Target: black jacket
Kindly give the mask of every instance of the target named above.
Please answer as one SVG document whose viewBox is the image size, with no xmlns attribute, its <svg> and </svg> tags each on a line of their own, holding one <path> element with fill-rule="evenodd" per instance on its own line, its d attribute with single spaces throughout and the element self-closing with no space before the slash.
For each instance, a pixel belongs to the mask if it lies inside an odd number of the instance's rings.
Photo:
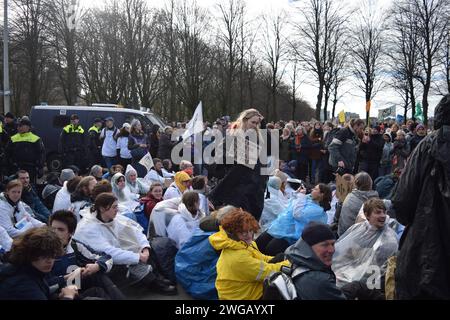
<svg viewBox="0 0 450 320">
<path fill-rule="evenodd" d="M 86 155 L 87 148 L 85 134 L 84 129 L 79 125 L 76 129 L 73 125 L 69 125 L 64 127 L 61 133 L 60 138 L 60 142 L 59 148 L 62 153 L 77 152 L 81 152 Z"/>
<path fill-rule="evenodd" d="M 251 213 L 258 221 L 261 215 L 264 205 L 264 194 L 267 177 L 260 174 L 260 167 L 258 164 L 253 170 L 243 165 L 234 164 L 230 169 L 225 176 L 211 192 L 209 198 L 216 205 L 232 205 Z"/>
<path fill-rule="evenodd" d="M 395 275 L 396 281 L 396 291 L 398 299 L 450 299 L 450 158 L 450 126 L 445 126 L 427 137 L 413 152 L 407 164 L 393 193 L 392 204 L 395 211 L 397 220 L 402 224 L 407 226 L 400 242 L 400 248 Z"/>
<path fill-rule="evenodd" d="M 420 136 L 416 134 L 411 138 L 411 140 L 409 141 L 411 153 L 417 146 L 426 136 Z"/>
<path fill-rule="evenodd" d="M 346 298 L 340 289 L 337 288 L 336 283 L 336 278 L 334 272 L 320 261 L 312 250 L 310 246 L 300 238 L 297 242 L 286 250 L 286 257 L 294 266 L 304 267 L 311 270 L 293 279 L 299 298 L 303 300 L 345 300 Z"/>
<path fill-rule="evenodd" d="M 171 136 L 166 134 L 167 133 L 162 133 L 160 136 L 157 154 L 157 157 L 162 160 L 167 159 L 171 159 L 171 154 L 173 147 L 179 142 L 175 141 L 171 141 Z"/>
<path fill-rule="evenodd" d="M 47 282 L 49 276 L 30 266 L 26 267 L 17 267 L 10 264 L 1 265 L 0 278 L 0 300 L 48 300 L 51 298 L 49 286 Z"/>
<path fill-rule="evenodd" d="M 350 127 L 346 127 L 341 129 L 336 135 L 328 146 L 328 150 L 330 155 L 329 160 L 329 164 L 335 169 L 338 165 L 338 161 L 343 161 L 347 170 L 353 171 L 353 167 L 355 166 L 357 155 L 358 138 L 356 137 L 354 132 Z"/>
<path fill-rule="evenodd" d="M 367 143 L 363 143 L 361 142 L 359 147 L 360 157 L 360 161 L 373 162 L 379 163 L 381 159 L 384 145 L 384 140 L 382 135 L 381 134 L 378 134 L 374 135 L 370 135 L 370 141 Z"/>
<path fill-rule="evenodd" d="M 8 144 L 6 148 L 6 156 L 8 160 L 10 165 L 15 164 L 19 166 L 26 166 L 24 165 L 39 167 L 43 167 L 45 158 L 45 149 L 41 139 L 37 136 L 30 132 L 22 135 L 18 134 L 11 137 Z"/>
</svg>

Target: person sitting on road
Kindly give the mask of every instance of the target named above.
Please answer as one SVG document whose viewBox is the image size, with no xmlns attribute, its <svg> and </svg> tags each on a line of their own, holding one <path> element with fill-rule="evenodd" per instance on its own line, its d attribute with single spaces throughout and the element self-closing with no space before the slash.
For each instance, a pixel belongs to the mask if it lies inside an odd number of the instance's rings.
<svg viewBox="0 0 450 320">
<path fill-rule="evenodd" d="M 374 285 L 377 281 L 379 284 L 384 283 L 384 277 L 386 270 L 386 264 L 388 259 L 396 254 L 398 249 L 398 242 L 396 232 L 388 226 L 389 216 L 386 215 L 386 208 L 383 200 L 376 198 L 371 198 L 364 203 L 364 214 L 367 220 L 356 224 L 350 227 L 337 241 L 335 247 L 336 251 L 333 257 L 333 270 L 336 275 L 338 288 L 356 281 L 366 292 L 370 289 L 367 287 L 369 279 Z M 373 273 L 374 267 L 378 267 L 379 273 Z M 380 292 L 381 287 L 377 288 Z"/>
<path fill-rule="evenodd" d="M 90 176 L 92 176 L 99 182 L 103 180 L 103 168 L 99 165 L 93 165 L 90 171 Z"/>
<path fill-rule="evenodd" d="M 71 211 L 60 210 L 50 216 L 49 225 L 59 237 L 63 245 L 64 254 L 56 259 L 53 267 L 51 273 L 53 277 L 51 283 L 60 283 L 63 287 L 68 278 L 74 274 L 78 274 L 81 276 L 80 283 L 82 291 L 94 287 L 99 287 L 103 289 L 110 299 L 117 300 L 125 300 L 125 296 L 106 275 L 112 270 L 113 262 L 111 256 L 105 254 L 101 252 L 97 252 L 84 243 L 78 242 L 72 239 L 74 233 L 77 225 L 77 220 Z"/>
<path fill-rule="evenodd" d="M 302 300 L 344 300 L 347 298 L 343 293 L 336 285 L 336 277 L 332 270 L 333 256 L 335 249 L 335 237 L 330 228 L 326 224 L 315 222 L 310 222 L 303 230 L 301 238 L 292 246 L 287 249 L 285 253 L 286 257 L 292 264 L 292 269 L 293 273 L 298 267 L 302 271 L 298 276 L 294 276 L 293 281 L 296 288 L 297 296 Z"/>
<path fill-rule="evenodd" d="M 144 204 L 144 212 L 147 218 L 150 219 L 151 214 L 153 210 L 157 203 L 163 201 L 163 186 L 159 183 L 153 183 L 151 186 L 149 191 L 146 196 L 140 199 L 140 202 Z"/>
<path fill-rule="evenodd" d="M 44 205 L 39 197 L 37 192 L 35 188 L 30 182 L 30 177 L 28 172 L 24 170 L 19 170 L 17 173 L 18 180 L 20 180 L 23 186 L 22 196 L 21 200 L 29 206 L 33 211 L 37 219 L 46 224 L 50 215 L 50 212 L 46 206 Z"/>
<path fill-rule="evenodd" d="M 81 181 L 83 177 L 77 176 L 72 176 L 74 177 L 64 183 L 63 186 L 57 193 L 55 197 L 55 199 L 52 210 L 53 213 L 59 210 L 66 210 L 70 209 L 71 205 L 71 196 L 75 191 L 78 185 Z"/>
<path fill-rule="evenodd" d="M 57 192 L 62 188 L 62 184 L 59 178 L 59 174 L 55 173 L 52 172 L 47 175 L 46 180 L 46 184 L 41 194 L 42 196 L 42 200 L 47 209 L 52 210 L 52 209 L 55 199 Z"/>
<path fill-rule="evenodd" d="M 32 210 L 26 204 L 20 200 L 21 198 L 23 188 L 22 183 L 18 180 L 12 180 L 6 185 L 5 192 L 0 194 L 0 224 L 7 232 L 10 237 L 14 239 L 28 230 L 34 227 L 44 226 L 45 224 L 34 218 Z"/>
<path fill-rule="evenodd" d="M 169 199 L 181 197 L 185 191 L 189 189 L 191 181 L 191 177 L 186 172 L 182 171 L 176 173 L 175 177 L 175 181 L 168 187 L 164 195 L 164 200 L 169 200 Z"/>
<path fill-rule="evenodd" d="M 200 201 L 200 209 L 205 215 L 209 215 L 210 213 L 210 207 L 214 209 L 213 205 L 211 204 L 206 195 L 208 191 L 208 184 L 207 180 L 208 180 L 206 176 L 197 176 L 193 178 L 191 183 L 192 187 L 192 191 L 198 193 Z"/>
<path fill-rule="evenodd" d="M 102 179 L 107 179 L 105 180 L 111 181 L 112 177 L 117 173 L 124 173 L 124 169 L 122 165 L 118 164 L 111 166 L 111 167 L 108 172 L 107 172 L 103 175 Z"/>
<path fill-rule="evenodd" d="M 71 205 L 69 210 L 73 212 L 79 222 L 80 218 L 81 220 L 80 211 L 86 207 L 88 207 L 92 204 L 93 200 L 91 197 L 92 192 L 98 181 L 92 176 L 88 176 L 83 178 L 82 178 L 80 182 L 76 188 L 75 191 L 71 196 Z"/>
<path fill-rule="evenodd" d="M 155 182 L 160 182 L 158 183 L 164 184 L 166 178 L 170 178 L 169 176 L 165 177 L 163 171 L 162 172 L 163 165 L 161 160 L 157 158 L 153 159 L 154 166 L 153 167 L 147 174 L 144 178 L 145 181 L 149 184 L 151 184 Z"/>
<path fill-rule="evenodd" d="M 257 300 L 261 298 L 263 294 L 263 282 L 265 278 L 274 272 L 280 271 L 281 267 L 289 265 L 289 261 L 284 261 L 276 263 L 270 263 L 273 257 L 262 254 L 258 249 L 257 244 L 253 241 L 254 233 L 258 232 L 259 228 L 258 222 L 251 214 L 240 209 L 235 209 L 222 219 L 221 225 L 218 232 L 209 237 L 210 243 L 215 250 L 222 250 L 217 263 L 217 273 L 216 286 L 219 299 L 224 300 Z"/>
<path fill-rule="evenodd" d="M 135 209 L 139 206 L 139 200 L 138 202 L 139 195 L 132 193 L 129 188 L 126 184 L 126 180 L 125 176 L 121 173 L 117 173 L 112 177 L 111 182 L 113 193 L 118 199 L 119 203 L 119 210 L 121 214 L 133 213 Z"/>
<path fill-rule="evenodd" d="M 4 254 L 9 251 L 10 251 L 12 244 L 13 240 L 8 234 L 6 230 L 1 226 L 0 227 L 0 265 L 2 260 L 3 259 L 1 259 Z"/>
<path fill-rule="evenodd" d="M 359 211 L 364 202 L 371 198 L 378 197 L 378 192 L 373 190 L 372 189 L 373 182 L 369 174 L 365 172 L 359 172 L 355 177 L 354 184 L 355 188 L 344 200 L 340 214 L 338 225 L 338 235 L 340 236 L 350 227 L 354 224 Z"/>
<path fill-rule="evenodd" d="M 138 284 L 151 290 L 155 290 L 163 294 L 172 295 L 177 293 L 176 287 L 169 285 L 170 281 L 165 279 L 156 272 L 156 268 L 150 255 L 150 244 L 138 223 L 119 214 L 118 213 L 118 199 L 111 193 L 103 193 L 97 196 L 97 197 L 89 215 L 85 215 L 77 227 L 73 239 L 82 243 L 88 243 L 93 250 L 107 254 L 111 256 L 113 260 L 113 268 L 110 274 L 111 279 L 120 289 L 134 284 Z"/>
<path fill-rule="evenodd" d="M 173 179 L 176 173 L 174 172 L 172 168 L 173 166 L 172 161 L 169 159 L 164 159 L 162 162 L 163 166 L 162 170 L 164 177 L 168 178 Z"/>
<path fill-rule="evenodd" d="M 215 284 L 217 275 L 216 266 L 220 253 L 215 250 L 211 245 L 208 237 L 220 231 L 219 227 L 224 217 L 236 208 L 232 206 L 225 206 L 214 212 L 212 214 L 201 219 L 199 227 L 194 232 L 192 236 L 180 249 L 177 253 L 175 259 L 175 271 L 177 279 L 187 293 L 195 299 L 200 299 L 217 300 L 218 296 Z"/>
<path fill-rule="evenodd" d="M 285 251 L 288 247 L 296 242 L 301 236 L 303 229 L 309 222 L 314 221 L 327 223 L 328 219 L 326 212 L 331 208 L 330 203 L 332 199 L 332 192 L 328 185 L 323 184 L 319 184 L 310 192 L 312 193 L 306 196 L 306 190 L 302 186 L 296 194 L 295 198 L 291 200 L 286 210 L 279 214 L 267 231 L 264 232 L 255 240 L 262 253 L 275 256 L 280 253 Z"/>
<path fill-rule="evenodd" d="M 130 191 L 134 194 L 138 195 L 138 197 L 142 197 L 146 195 L 147 194 L 149 190 L 149 186 L 138 179 L 137 172 L 131 165 L 128 165 L 125 172 L 126 184 Z"/>
<path fill-rule="evenodd" d="M 199 224 L 200 220 L 205 215 L 199 210 L 200 204 L 199 195 L 194 192 L 185 192 L 182 197 L 182 201 L 178 209 L 178 214 L 174 215 L 171 220 L 167 227 L 167 233 L 169 238 L 175 241 L 178 249 L 182 247 L 186 241 L 188 241 Z"/>
<path fill-rule="evenodd" d="M 287 208 L 288 202 L 281 191 L 281 187 L 282 183 L 280 178 L 274 176 L 269 178 L 267 185 L 267 189 L 265 198 L 264 203 L 264 208 L 260 220 L 261 229 L 264 231 L 268 229 L 277 216 Z"/>
<path fill-rule="evenodd" d="M 0 281 L 0 300 L 48 300 L 56 296 L 60 299 L 69 300 L 75 299 L 78 295 L 78 289 L 74 286 L 69 286 L 61 289 L 59 295 L 51 290 L 47 282 L 50 273 L 53 267 L 56 257 L 60 256 L 63 252 L 62 244 L 55 232 L 45 225 L 43 227 L 30 229 L 19 237 L 14 241 L 8 259 L 9 264 L 2 266 L 1 272 L 2 281 Z"/>
</svg>

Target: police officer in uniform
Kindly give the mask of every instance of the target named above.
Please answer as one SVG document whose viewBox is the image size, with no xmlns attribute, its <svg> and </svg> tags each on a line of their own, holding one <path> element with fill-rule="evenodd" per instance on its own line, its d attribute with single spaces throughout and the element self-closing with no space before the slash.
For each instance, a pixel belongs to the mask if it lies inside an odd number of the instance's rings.
<svg viewBox="0 0 450 320">
<path fill-rule="evenodd" d="M 86 163 L 87 151 L 84 130 L 79 123 L 79 119 L 78 115 L 74 114 L 70 118 L 70 124 L 64 127 L 61 133 L 60 138 L 60 142 L 59 149 L 63 156 L 63 167 L 66 168 L 71 165 L 74 165 L 80 168 L 81 173 L 86 172 Z"/>
<path fill-rule="evenodd" d="M 90 157 L 90 163 L 89 167 L 92 167 L 94 165 L 102 165 L 103 161 L 101 154 L 102 145 L 102 141 L 100 137 L 101 130 L 103 123 L 102 119 L 96 118 L 92 127 L 88 130 L 88 134 L 89 144 L 88 142 Z"/>
<path fill-rule="evenodd" d="M 6 149 L 6 156 L 9 162 L 8 169 L 9 167 L 9 174 L 13 174 L 20 170 L 24 170 L 28 172 L 32 183 L 35 183 L 37 177 L 39 178 L 43 176 L 43 170 L 45 158 L 45 150 L 41 138 L 31 132 L 31 122 L 26 117 L 20 120 L 18 127 L 18 133 L 11 137 Z"/>
</svg>

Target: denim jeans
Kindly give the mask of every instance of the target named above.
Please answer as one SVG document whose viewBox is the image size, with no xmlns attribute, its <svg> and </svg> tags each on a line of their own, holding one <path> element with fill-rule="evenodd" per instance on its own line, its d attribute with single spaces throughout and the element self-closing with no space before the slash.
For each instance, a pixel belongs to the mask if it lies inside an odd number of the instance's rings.
<svg viewBox="0 0 450 320">
<path fill-rule="evenodd" d="M 107 157 L 103 156 L 103 158 L 105 162 L 107 168 L 110 169 L 113 165 L 117 164 L 117 158 L 115 157 Z"/>
</svg>

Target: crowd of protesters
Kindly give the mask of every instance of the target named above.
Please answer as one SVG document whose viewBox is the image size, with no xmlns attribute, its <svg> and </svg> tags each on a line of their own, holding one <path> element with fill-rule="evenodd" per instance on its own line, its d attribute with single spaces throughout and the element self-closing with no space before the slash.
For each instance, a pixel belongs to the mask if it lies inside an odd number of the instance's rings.
<svg viewBox="0 0 450 320">
<path fill-rule="evenodd" d="M 0 299 L 126 299 L 127 288 L 134 287 L 166 295 L 176 295 L 178 284 L 195 299 L 257 300 L 266 298 L 268 279 L 275 273 L 290 270 L 298 299 L 380 299 L 449 298 L 448 241 L 450 202 L 450 96 L 445 96 L 436 108 L 434 129 L 410 120 L 405 124 L 382 121 L 369 126 L 359 119 L 351 119 L 347 123 L 280 121 L 268 123 L 256 109 L 244 110 L 234 122 L 224 116 L 212 124 L 205 123 L 205 135 L 217 130 L 238 136 L 246 131 L 279 130 L 279 164 L 269 177 L 260 174 L 261 162 L 251 166 L 237 162 L 225 165 L 193 165 L 188 159 L 174 165 L 170 158 L 175 142 L 170 138 L 174 128 L 184 127 L 181 123 L 162 129 L 156 126 L 146 133 L 137 119 L 116 128 L 114 118 L 96 119 L 87 133 L 81 126 L 77 115 L 71 115 L 71 123 L 61 131 L 60 150 L 64 157 L 63 171 L 44 174 L 45 147 L 26 116 L 17 121 L 9 112 L 0 123 L 1 174 L 0 215 Z M 149 152 L 153 159 L 153 168 L 147 168 L 140 161 Z M 343 195 L 341 183 L 346 183 L 348 191 Z M 379 272 L 372 276 L 374 266 Z"/>
</svg>

